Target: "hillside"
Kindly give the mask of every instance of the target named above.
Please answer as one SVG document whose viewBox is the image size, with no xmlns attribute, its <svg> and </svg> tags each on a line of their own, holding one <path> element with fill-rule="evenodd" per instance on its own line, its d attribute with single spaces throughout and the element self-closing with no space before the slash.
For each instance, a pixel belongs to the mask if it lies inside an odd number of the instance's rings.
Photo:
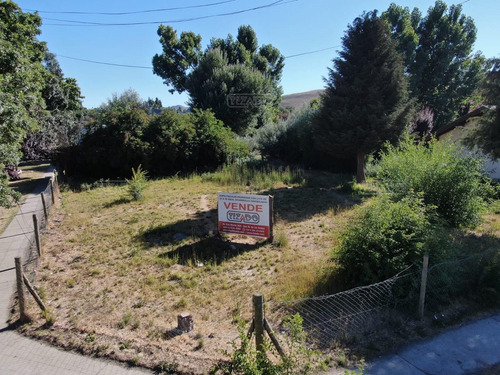
<svg viewBox="0 0 500 375">
<path fill-rule="evenodd" d="M 318 90 L 314 90 L 298 93 L 286 95 L 283 95 L 282 100 L 281 106 L 284 108 L 288 107 L 299 108 L 304 104 L 315 98 L 318 98 L 324 90 L 319 88 Z"/>
</svg>

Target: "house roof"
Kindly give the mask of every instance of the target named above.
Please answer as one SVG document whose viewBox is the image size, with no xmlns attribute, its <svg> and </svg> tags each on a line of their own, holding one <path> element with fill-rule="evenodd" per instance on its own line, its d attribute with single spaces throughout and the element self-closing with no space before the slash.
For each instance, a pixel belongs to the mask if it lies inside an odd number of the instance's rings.
<svg viewBox="0 0 500 375">
<path fill-rule="evenodd" d="M 451 131 L 458 126 L 464 126 L 470 118 L 482 116 L 485 111 L 491 108 L 485 105 L 481 105 L 464 115 L 460 117 L 448 124 L 438 129 L 434 132 L 434 136 L 438 137 Z"/>
</svg>

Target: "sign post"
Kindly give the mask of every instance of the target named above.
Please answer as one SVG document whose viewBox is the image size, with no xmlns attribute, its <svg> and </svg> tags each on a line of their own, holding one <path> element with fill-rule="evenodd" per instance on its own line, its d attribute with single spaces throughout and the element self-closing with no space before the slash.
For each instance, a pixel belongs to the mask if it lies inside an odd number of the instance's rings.
<svg viewBox="0 0 500 375">
<path fill-rule="evenodd" d="M 273 201 L 271 196 L 221 193 L 218 193 L 218 225 L 219 233 L 235 234 L 261 238 L 272 238 L 272 211 Z"/>
</svg>

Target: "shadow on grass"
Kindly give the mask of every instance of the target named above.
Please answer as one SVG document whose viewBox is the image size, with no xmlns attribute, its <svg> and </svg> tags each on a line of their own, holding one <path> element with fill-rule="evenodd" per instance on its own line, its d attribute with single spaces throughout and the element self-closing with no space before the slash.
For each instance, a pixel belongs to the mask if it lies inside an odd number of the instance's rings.
<svg viewBox="0 0 500 375">
<path fill-rule="evenodd" d="M 180 221 L 170 225 L 160 226 L 150 229 L 139 235 L 138 240 L 150 247 L 164 247 L 168 250 L 158 255 L 161 258 L 166 258 L 174 260 L 180 264 L 203 262 L 211 262 L 219 264 L 241 253 L 257 249 L 265 244 L 265 241 L 252 244 L 233 243 L 226 239 L 216 234 L 217 222 L 217 211 L 216 209 L 203 212 L 199 212 L 191 219 Z"/>
<path fill-rule="evenodd" d="M 200 262 L 205 263 L 212 263 L 218 265 L 240 254 L 258 249 L 266 243 L 265 241 L 259 242 L 255 244 L 250 244 L 232 243 L 216 235 L 204 238 L 192 243 L 181 246 L 173 250 L 167 251 L 159 255 L 160 258 L 167 258 L 177 260 L 177 263 L 184 265 L 191 263 L 196 263 Z"/>
<path fill-rule="evenodd" d="M 103 208 L 111 208 L 119 205 L 126 204 L 131 202 L 133 201 L 129 198 L 123 197 L 120 198 L 115 200 L 111 202 L 107 203 L 103 205 Z"/>
<path fill-rule="evenodd" d="M 264 193 L 274 196 L 274 208 L 276 217 L 284 220 L 288 222 L 296 222 L 308 219 L 317 214 L 325 213 L 331 210 L 337 211 L 350 208 L 363 201 L 357 197 L 353 197 L 349 192 L 343 191 L 344 185 L 336 185 L 335 180 L 328 183 L 320 183 L 308 182 L 307 186 L 302 186 L 291 188 L 286 188 L 272 189 Z"/>
</svg>

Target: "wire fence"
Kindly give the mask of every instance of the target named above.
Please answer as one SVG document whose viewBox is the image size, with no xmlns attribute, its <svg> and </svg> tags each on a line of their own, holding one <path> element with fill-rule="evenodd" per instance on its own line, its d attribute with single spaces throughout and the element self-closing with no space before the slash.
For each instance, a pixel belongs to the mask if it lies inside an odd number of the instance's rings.
<svg viewBox="0 0 500 375">
<path fill-rule="evenodd" d="M 445 311 L 452 301 L 459 302 L 464 299 L 471 300 L 476 303 L 486 307 L 494 305 L 500 298 L 500 252 L 496 249 L 491 249 L 480 253 L 444 262 L 429 267 L 426 297 L 426 311 L 428 315 L 435 316 L 441 315 Z"/>
<path fill-rule="evenodd" d="M 370 285 L 356 288 L 330 295 L 282 302 L 272 301 L 268 303 L 268 315 L 282 336 L 288 334 L 283 328 L 283 321 L 286 316 L 300 314 L 303 320 L 303 328 L 307 335 L 309 344 L 318 349 L 327 349 L 335 342 L 354 338 L 372 333 L 378 329 L 387 329 L 388 319 L 393 316 L 402 314 L 417 321 L 422 273 L 422 265 L 413 265 L 389 279 Z M 459 300 L 473 301 L 488 306 L 497 303 L 500 296 L 500 284 L 497 277 L 500 272 L 500 250 L 489 250 L 481 253 L 432 265 L 427 273 L 427 287 L 425 291 L 425 315 L 433 317 L 439 316 Z"/>
<path fill-rule="evenodd" d="M 39 193 L 28 197 L 22 204 L 18 204 L 19 211 L 12 219 L 20 231 L 11 235 L 6 235 L 1 237 L 2 239 L 12 237 L 23 237 L 23 242 L 14 242 L 17 246 L 19 243 L 24 244 L 25 248 L 21 249 L 23 272 L 32 284 L 35 280 L 40 258 L 37 242 L 37 231 L 42 234 L 47 225 L 47 219 L 51 211 L 56 198 L 59 194 L 59 190 L 57 178 L 46 177 L 42 185 L 46 185 L 44 189 Z"/>
</svg>

